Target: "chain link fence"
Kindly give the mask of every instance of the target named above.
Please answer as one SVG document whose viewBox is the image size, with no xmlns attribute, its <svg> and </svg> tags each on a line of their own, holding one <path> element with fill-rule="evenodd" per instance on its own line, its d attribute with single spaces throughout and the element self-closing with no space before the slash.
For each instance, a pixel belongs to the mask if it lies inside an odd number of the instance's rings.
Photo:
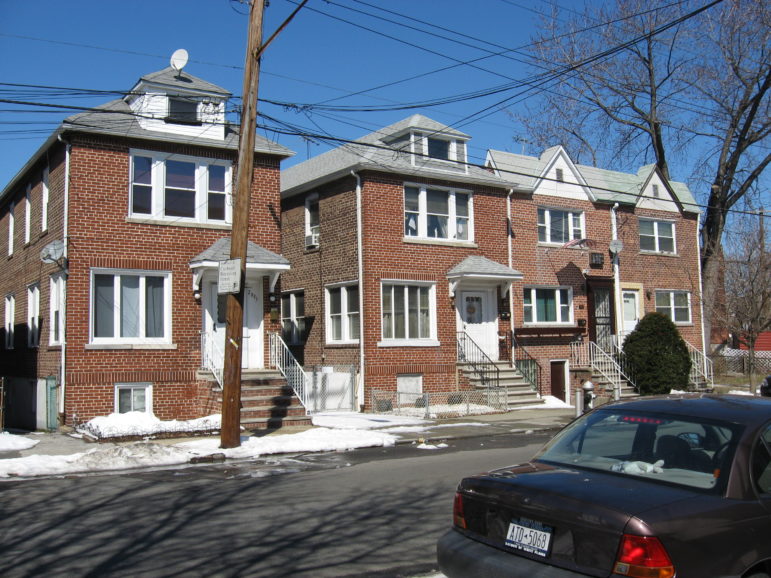
<svg viewBox="0 0 771 578">
<path fill-rule="evenodd" d="M 439 419 L 493 413 L 501 413 L 507 411 L 507 394 L 504 388 L 490 388 L 485 390 L 475 390 L 426 392 L 421 394 L 400 392 L 396 391 L 372 390 L 371 395 L 371 407 L 373 412 L 378 413 L 432 419 Z"/>
</svg>

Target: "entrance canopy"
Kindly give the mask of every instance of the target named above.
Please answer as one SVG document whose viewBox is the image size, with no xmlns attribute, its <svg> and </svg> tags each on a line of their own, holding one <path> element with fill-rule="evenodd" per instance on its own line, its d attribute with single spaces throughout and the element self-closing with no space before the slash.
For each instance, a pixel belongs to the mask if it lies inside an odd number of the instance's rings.
<svg viewBox="0 0 771 578">
<path fill-rule="evenodd" d="M 248 276 L 251 272 L 261 275 L 270 277 L 270 292 L 273 292 L 280 273 L 290 270 L 290 262 L 282 256 L 272 252 L 248 240 L 247 247 L 246 271 Z M 190 262 L 190 267 L 193 271 L 193 292 L 200 292 L 202 275 L 207 271 L 216 270 L 221 263 L 230 259 L 231 238 L 220 238 L 207 249 L 193 258 Z"/>
<path fill-rule="evenodd" d="M 523 280 L 523 273 L 482 256 L 473 255 L 467 257 L 447 273 L 450 295 L 454 296 L 459 286 L 465 282 L 476 282 L 493 283 L 500 286 L 502 296 L 508 293 L 513 281 Z"/>
</svg>

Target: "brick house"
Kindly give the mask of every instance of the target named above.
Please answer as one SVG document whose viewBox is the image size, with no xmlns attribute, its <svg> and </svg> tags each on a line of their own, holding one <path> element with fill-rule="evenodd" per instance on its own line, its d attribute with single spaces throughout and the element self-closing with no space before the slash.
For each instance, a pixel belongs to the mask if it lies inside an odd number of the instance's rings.
<svg viewBox="0 0 771 578">
<path fill-rule="evenodd" d="M 217 265 L 229 256 L 232 186 L 237 165 L 238 130 L 224 120 L 229 92 L 185 72 L 169 68 L 142 77 L 126 96 L 65 119 L 0 194 L 0 251 L 5 262 L 0 277 L 4 316 L 3 336 L 0 340 L 0 374 L 6 378 L 6 426 L 33 428 L 69 424 L 118 411 L 145 410 L 163 419 L 187 419 L 219 412 L 214 376 L 222 366 L 224 301 L 217 291 Z M 280 254 L 279 199 L 280 161 L 292 154 L 288 149 L 256 136 L 246 286 L 243 368 L 254 371 L 267 367 L 267 331 L 279 329 L 277 312 L 271 312 L 278 276 L 290 266 Z"/>
<path fill-rule="evenodd" d="M 665 182 L 652 165 L 632 175 L 575 165 L 561 147 L 550 148 L 538 158 L 489 150 L 485 168 L 467 162 L 468 135 L 417 114 L 359 139 L 282 171 L 282 253 L 293 265 L 282 277 L 282 315 L 284 340 L 304 367 L 350 364 L 357 368 L 356 407 L 371 409 L 381 392 L 399 392 L 414 398 L 426 393 L 472 389 L 481 376 L 470 360 L 475 356 L 486 364 L 517 370 L 527 386 L 507 403 L 532 403 L 540 394 L 552 394 L 569 402 L 582 374 L 596 372 L 588 343 L 608 351 L 646 312 L 657 310 L 670 315 L 697 353 L 703 351 L 697 233 L 699 216 L 691 193 L 682 183 Z"/>
</svg>

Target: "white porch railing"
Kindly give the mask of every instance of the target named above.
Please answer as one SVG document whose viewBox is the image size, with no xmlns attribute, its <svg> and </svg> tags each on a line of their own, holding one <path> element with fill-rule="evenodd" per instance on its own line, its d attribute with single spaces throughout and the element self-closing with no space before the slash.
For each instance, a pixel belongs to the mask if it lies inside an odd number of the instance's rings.
<svg viewBox="0 0 771 578">
<path fill-rule="evenodd" d="M 223 387 L 224 373 L 224 352 L 213 334 L 201 331 L 201 338 L 202 368 L 211 371 L 221 389 Z"/>
<path fill-rule="evenodd" d="M 294 391 L 307 411 L 310 406 L 309 402 L 308 377 L 302 366 L 297 361 L 279 334 L 271 332 L 269 335 L 270 365 L 280 371 Z"/>
<path fill-rule="evenodd" d="M 701 383 L 705 383 L 710 388 L 714 387 L 714 383 L 713 364 L 712 360 L 690 343 L 686 341 L 691 360 L 691 368 L 689 378 L 690 383 L 698 388 Z"/>
<path fill-rule="evenodd" d="M 593 371 L 599 373 L 608 383 L 612 384 L 614 392 L 614 399 L 618 400 L 621 396 L 621 390 L 622 384 L 625 378 L 620 366 L 612 356 L 603 350 L 593 341 L 586 342 L 575 342 L 571 343 L 571 363 L 583 367 L 591 367 Z"/>
</svg>

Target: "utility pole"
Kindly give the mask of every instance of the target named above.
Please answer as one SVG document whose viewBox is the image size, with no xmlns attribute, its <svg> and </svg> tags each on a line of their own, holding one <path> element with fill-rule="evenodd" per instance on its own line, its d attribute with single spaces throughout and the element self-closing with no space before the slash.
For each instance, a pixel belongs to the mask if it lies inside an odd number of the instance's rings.
<svg viewBox="0 0 771 578">
<path fill-rule="evenodd" d="M 242 94 L 243 101 L 240 130 L 236 194 L 233 211 L 230 258 L 240 260 L 240 285 L 237 293 L 229 294 L 227 300 L 221 435 L 220 447 L 226 449 L 240 446 L 241 366 L 246 265 L 251 187 L 254 162 L 254 148 L 260 61 L 259 56 L 262 43 L 262 22 L 265 0 L 252 0 L 250 10 L 244 81 Z"/>
</svg>

